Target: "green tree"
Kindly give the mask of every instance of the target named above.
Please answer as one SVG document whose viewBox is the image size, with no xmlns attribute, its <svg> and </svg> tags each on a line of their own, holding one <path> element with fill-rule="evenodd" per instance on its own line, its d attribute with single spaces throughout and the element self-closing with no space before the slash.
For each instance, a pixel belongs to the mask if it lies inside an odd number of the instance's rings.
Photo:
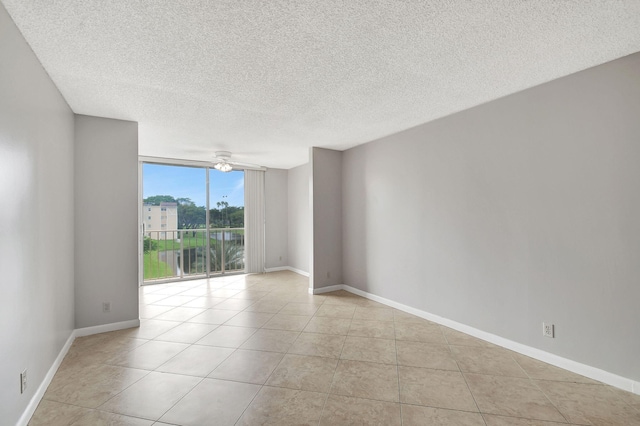
<svg viewBox="0 0 640 426">
<path fill-rule="evenodd" d="M 209 210 L 210 224 L 211 228 L 218 228 L 222 227 L 222 216 L 220 210 L 214 208 Z"/>
<path fill-rule="evenodd" d="M 233 228 L 244 228 L 244 207 L 230 207 L 229 216 L 230 226 Z"/>
<path fill-rule="evenodd" d="M 224 227 L 228 226 L 228 215 L 227 210 L 229 205 L 228 202 L 224 201 L 217 201 L 216 204 L 218 208 L 219 213 L 219 217 L 217 222 L 217 227 Z"/>
<path fill-rule="evenodd" d="M 192 229 L 199 228 L 203 227 L 206 223 L 206 209 L 202 206 L 197 206 L 192 202 L 190 203 L 178 204 L 178 221 L 180 228 L 185 229 Z"/>
<path fill-rule="evenodd" d="M 151 196 L 144 199 L 143 198 L 143 203 L 146 204 L 152 205 L 159 206 L 161 202 L 177 202 L 175 198 L 173 196 L 169 195 L 154 195 L 156 196 Z"/>
<path fill-rule="evenodd" d="M 236 228 L 240 228 L 244 227 L 244 206 L 229 206 L 228 202 L 220 201 L 216 203 L 217 208 L 210 209 L 209 213 L 210 215 L 210 223 L 211 227 L 216 228 L 229 227 Z"/>
<path fill-rule="evenodd" d="M 144 237 L 143 244 L 144 253 L 149 253 L 150 251 L 154 251 L 158 249 L 158 244 L 156 240 L 153 240 L 149 237 Z"/>
</svg>

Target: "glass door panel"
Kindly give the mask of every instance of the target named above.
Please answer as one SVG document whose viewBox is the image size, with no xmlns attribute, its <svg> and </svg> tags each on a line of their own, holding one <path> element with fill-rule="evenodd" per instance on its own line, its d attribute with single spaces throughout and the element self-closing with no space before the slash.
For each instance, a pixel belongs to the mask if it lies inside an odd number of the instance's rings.
<svg viewBox="0 0 640 426">
<path fill-rule="evenodd" d="M 155 281 L 202 275 L 207 275 L 206 245 L 207 240 L 206 217 L 207 194 L 206 189 L 206 168 L 201 168 L 159 164 L 143 163 L 143 197 L 142 210 L 143 236 L 143 263 L 145 284 Z"/>
<path fill-rule="evenodd" d="M 210 208 L 209 213 L 210 235 L 210 268 L 211 274 L 215 274 L 244 271 L 244 172 L 240 170 L 235 170 L 225 173 L 210 168 L 209 183 L 209 190 Z"/>
</svg>

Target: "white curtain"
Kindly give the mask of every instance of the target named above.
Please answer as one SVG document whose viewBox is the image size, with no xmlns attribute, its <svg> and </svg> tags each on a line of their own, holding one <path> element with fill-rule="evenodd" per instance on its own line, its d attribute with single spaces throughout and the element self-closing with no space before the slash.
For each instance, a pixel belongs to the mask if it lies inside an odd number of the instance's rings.
<svg viewBox="0 0 640 426">
<path fill-rule="evenodd" d="M 264 171 L 252 170 L 245 170 L 244 178 L 245 186 L 245 271 L 248 273 L 262 273 L 265 269 L 265 207 L 264 184 Z"/>
</svg>

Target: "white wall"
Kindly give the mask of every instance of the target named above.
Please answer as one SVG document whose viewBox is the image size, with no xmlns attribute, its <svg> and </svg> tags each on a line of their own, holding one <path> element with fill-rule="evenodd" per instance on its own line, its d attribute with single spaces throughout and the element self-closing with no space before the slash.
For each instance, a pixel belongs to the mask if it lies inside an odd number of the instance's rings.
<svg viewBox="0 0 640 426">
<path fill-rule="evenodd" d="M 640 380 L 640 308 L 640 166 L 640 53 L 626 57 L 344 152 L 343 160 L 344 283 L 375 294 L 540 349 L 635 380 Z M 541 322 L 555 322 L 557 339 L 542 337 Z"/>
<path fill-rule="evenodd" d="M 311 219 L 313 225 L 311 251 L 311 257 L 310 286 L 315 289 L 333 285 L 343 284 L 342 257 L 342 152 L 333 150 L 313 147 L 311 151 L 310 159 L 311 167 Z"/>
<path fill-rule="evenodd" d="M 265 256 L 266 268 L 271 268 L 288 266 L 288 174 L 287 170 L 277 169 L 268 169 L 265 173 Z"/>
<path fill-rule="evenodd" d="M 311 237 L 311 219 L 309 193 L 310 179 L 310 166 L 308 163 L 288 170 L 288 266 L 307 273 L 309 272 Z"/>
<path fill-rule="evenodd" d="M 86 327 L 138 319 L 138 124 L 133 122 L 77 115 L 75 129 L 75 314 L 76 328 Z M 103 313 L 102 302 L 111 302 L 111 313 Z"/>
<path fill-rule="evenodd" d="M 0 210 L 0 384 L 0 424 L 15 425 L 74 328 L 73 269 L 73 147 L 74 115 L 0 3 L 0 199 L 2 203 Z M 19 377 L 22 369 L 28 369 L 28 386 L 25 394 L 20 394 Z"/>
</svg>

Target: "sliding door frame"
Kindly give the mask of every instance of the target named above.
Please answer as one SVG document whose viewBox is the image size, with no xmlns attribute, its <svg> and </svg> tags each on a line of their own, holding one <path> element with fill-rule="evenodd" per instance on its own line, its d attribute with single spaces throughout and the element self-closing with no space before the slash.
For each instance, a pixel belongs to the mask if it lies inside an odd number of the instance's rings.
<svg viewBox="0 0 640 426">
<path fill-rule="evenodd" d="M 138 219 L 139 227 L 138 237 L 139 257 L 138 261 L 139 269 L 139 286 L 195 279 L 211 278 L 210 254 L 211 242 L 208 235 L 210 231 L 210 171 L 212 167 L 212 162 L 143 156 L 138 156 Z M 144 234 L 143 203 L 143 196 L 144 192 L 143 187 L 144 180 L 143 173 L 143 167 L 144 163 L 168 166 L 196 167 L 205 169 L 206 205 L 205 223 L 207 236 L 206 241 L 206 271 L 204 275 L 182 277 L 175 277 L 153 280 L 153 282 L 144 282 L 144 243 L 143 238 Z M 265 167 L 238 167 L 234 166 L 234 170 L 245 170 L 249 169 L 266 171 Z M 233 272 L 230 274 L 240 274 L 245 272 Z"/>
</svg>

